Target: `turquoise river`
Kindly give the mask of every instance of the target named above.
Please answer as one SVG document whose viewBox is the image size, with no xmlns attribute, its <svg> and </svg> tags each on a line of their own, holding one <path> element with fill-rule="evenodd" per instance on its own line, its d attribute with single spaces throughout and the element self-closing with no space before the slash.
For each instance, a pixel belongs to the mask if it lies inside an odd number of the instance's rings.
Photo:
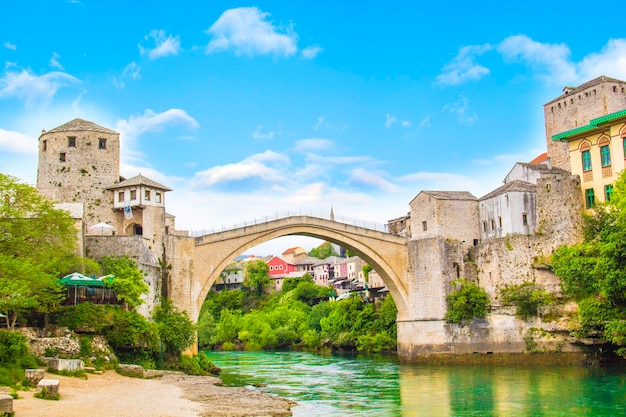
<svg viewBox="0 0 626 417">
<path fill-rule="evenodd" d="M 222 378 L 227 386 L 246 386 L 296 401 L 298 405 L 291 409 L 295 417 L 332 416 L 513 416 L 517 417 L 554 416 L 626 416 L 626 367 L 524 366 L 487 366 L 483 365 L 441 366 L 401 364 L 393 357 L 379 356 L 324 356 L 300 352 L 205 352 L 222 370 Z"/>
</svg>

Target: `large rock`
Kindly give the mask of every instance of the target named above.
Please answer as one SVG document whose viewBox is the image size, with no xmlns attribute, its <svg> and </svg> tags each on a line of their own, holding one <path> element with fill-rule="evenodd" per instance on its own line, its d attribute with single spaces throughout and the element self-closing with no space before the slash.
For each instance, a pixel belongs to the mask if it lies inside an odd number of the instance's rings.
<svg viewBox="0 0 626 417">
<path fill-rule="evenodd" d="M 131 377 L 142 378 L 144 377 L 144 370 L 141 366 L 137 365 L 127 364 L 120 364 L 117 369 L 118 373 L 122 375 Z"/>
<path fill-rule="evenodd" d="M 84 370 L 84 362 L 79 359 L 70 359 L 50 358 L 46 358 L 47 363 L 49 368 L 55 371 L 60 372 L 64 371 L 71 372 L 75 372 L 79 371 Z"/>
<path fill-rule="evenodd" d="M 37 393 L 41 393 L 44 397 L 51 398 L 59 396 L 59 391 L 60 381 L 55 379 L 42 379 L 37 386 Z"/>
<path fill-rule="evenodd" d="M 13 399 L 14 398 L 9 395 L 4 394 L 0 394 L 0 415 L 12 415 L 13 411 Z"/>
<path fill-rule="evenodd" d="M 45 370 L 43 369 L 26 369 L 25 372 L 25 378 L 30 386 L 36 386 L 45 376 Z"/>
</svg>

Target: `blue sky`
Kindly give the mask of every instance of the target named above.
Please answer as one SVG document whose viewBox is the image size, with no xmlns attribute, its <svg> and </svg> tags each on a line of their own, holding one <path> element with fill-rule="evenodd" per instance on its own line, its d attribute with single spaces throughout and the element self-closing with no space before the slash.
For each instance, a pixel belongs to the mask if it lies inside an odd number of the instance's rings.
<svg viewBox="0 0 626 417">
<path fill-rule="evenodd" d="M 626 38 L 618 19 L 611 25 L 611 10 L 624 10 L 623 3 L 608 1 L 601 8 L 607 13 L 600 22 L 587 1 L 500 3 L 496 7 L 473 2 L 422 3 L 405 1 L 317 2 L 258 1 L 254 3 L 177 1 L 136 2 L 79 0 L 3 0 L 0 25 L 0 172 L 17 176 L 30 183 L 36 182 L 38 134 L 78 117 L 118 130 L 122 136 L 122 175 L 133 176 L 140 172 L 176 190 L 167 194 L 167 211 L 177 216 L 177 228 L 193 230 L 219 228 L 285 212 L 328 213 L 332 204 L 336 216 L 382 223 L 407 213 L 410 200 L 421 190 L 467 190 L 479 197 L 497 187 L 515 161 L 529 161 L 545 150 L 542 104 L 558 96 L 565 85 L 576 85 L 602 74 L 626 80 Z M 277 254 L 294 240 L 267 249 Z"/>
</svg>

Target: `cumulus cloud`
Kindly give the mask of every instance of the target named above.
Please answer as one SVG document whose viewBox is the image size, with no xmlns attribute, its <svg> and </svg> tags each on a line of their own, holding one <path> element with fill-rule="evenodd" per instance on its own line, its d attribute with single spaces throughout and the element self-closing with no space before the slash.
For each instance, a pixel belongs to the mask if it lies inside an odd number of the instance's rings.
<svg viewBox="0 0 626 417">
<path fill-rule="evenodd" d="M 139 47 L 141 54 L 147 54 L 149 58 L 153 60 L 156 59 L 172 55 L 177 55 L 182 49 L 180 43 L 180 37 L 178 36 L 166 35 L 166 31 L 154 29 L 143 39 L 147 41 L 153 39 L 155 44 L 154 48 L 144 48 L 140 43 Z"/>
<path fill-rule="evenodd" d="M 449 104 L 444 105 L 442 111 L 456 115 L 458 120 L 463 123 L 472 124 L 477 120 L 477 114 L 471 111 L 469 105 L 469 101 L 466 97 L 461 95 L 455 103 Z"/>
<path fill-rule="evenodd" d="M 297 36 L 290 27 L 282 30 L 274 26 L 268 18 L 270 14 L 262 11 L 255 7 L 240 7 L 226 10 L 206 32 L 213 37 L 207 47 L 207 52 L 211 53 L 231 50 L 237 55 L 246 55 L 250 56 L 270 54 L 287 57 L 292 56 L 297 53 Z"/>
<path fill-rule="evenodd" d="M 114 77 L 113 82 L 117 87 L 121 88 L 125 88 L 125 80 L 130 79 L 137 80 L 141 79 L 141 68 L 137 63 L 133 61 L 127 65 L 123 70 L 120 78 Z"/>
<path fill-rule="evenodd" d="M 64 69 L 62 65 L 59 60 L 60 59 L 60 55 L 58 53 L 54 52 L 49 62 L 49 66 L 52 68 L 56 68 L 57 69 L 62 70 Z"/>
<path fill-rule="evenodd" d="M 259 125 L 255 131 L 253 132 L 252 137 L 256 140 L 263 140 L 268 139 L 266 140 L 273 139 L 276 132 L 272 131 L 266 132 L 267 133 L 262 132 L 263 126 Z"/>
<path fill-rule="evenodd" d="M 328 139 L 318 138 L 309 138 L 296 141 L 294 148 L 295 152 L 301 152 L 318 151 L 330 149 L 334 146 L 334 142 Z"/>
<path fill-rule="evenodd" d="M 407 128 L 411 126 L 411 122 L 407 120 L 400 120 L 396 117 L 393 115 L 389 113 L 386 114 L 386 119 L 384 123 L 385 128 L 390 128 L 395 124 L 399 123 L 402 127 Z"/>
<path fill-rule="evenodd" d="M 362 168 L 357 168 L 352 171 L 350 177 L 350 182 L 355 184 L 362 185 L 379 189 L 386 192 L 393 192 L 399 189 L 398 187 L 385 179 L 382 176 Z"/>
<path fill-rule="evenodd" d="M 28 106 L 46 101 L 52 99 L 56 93 L 60 88 L 67 87 L 79 83 L 78 79 L 66 73 L 55 71 L 39 76 L 35 75 L 29 70 L 24 69 L 20 72 L 6 72 L 4 77 L 0 78 L 0 98 L 7 97 L 15 97 L 25 101 Z"/>
<path fill-rule="evenodd" d="M 200 188 L 210 187 L 219 183 L 237 181 L 253 178 L 258 178 L 265 181 L 272 182 L 278 182 L 284 180 L 284 175 L 281 168 L 289 164 L 289 159 L 285 156 L 269 150 L 263 153 L 254 155 L 239 162 L 213 167 L 197 173 L 194 177 L 193 183 L 195 187 Z"/>
<path fill-rule="evenodd" d="M 578 65 L 579 81 L 591 79 L 601 75 L 606 75 L 621 79 L 626 79 L 626 39 L 610 39 L 600 52 L 590 54 L 583 58 Z"/>
<path fill-rule="evenodd" d="M 321 47 L 317 46 L 311 46 L 303 49 L 300 53 L 301 57 L 304 59 L 313 59 L 323 50 Z"/>
<path fill-rule="evenodd" d="M 117 122 L 116 126 L 116 130 L 120 132 L 122 136 L 126 141 L 135 139 L 146 132 L 158 132 L 171 125 L 185 125 L 190 128 L 196 128 L 200 125 L 194 118 L 190 116 L 182 109 L 170 109 L 160 113 L 156 113 L 148 108 L 143 115 L 131 115 L 128 120 L 123 119 Z"/>
<path fill-rule="evenodd" d="M 22 133 L 0 129 L 0 149 L 3 152 L 25 154 L 37 154 L 38 150 L 38 141 Z"/>
<path fill-rule="evenodd" d="M 10 50 L 16 50 L 17 48 L 18 47 L 14 44 L 8 41 L 5 41 L 3 45 L 4 47 Z"/>
<path fill-rule="evenodd" d="M 470 45 L 461 47 L 456 57 L 448 64 L 444 67 L 441 74 L 437 76 L 436 80 L 441 85 L 457 85 L 474 80 L 478 80 L 484 76 L 489 74 L 489 69 L 475 62 L 475 58 L 493 49 L 490 44 L 485 44 L 481 45 Z"/>
<path fill-rule="evenodd" d="M 571 53 L 569 47 L 565 44 L 553 44 L 537 42 L 525 35 L 516 35 L 504 39 L 497 47 L 498 53 L 499 51 L 507 62 L 524 62 L 536 71 L 540 77 L 547 81 L 559 84 L 577 79 L 575 64 L 569 60 Z"/>
</svg>

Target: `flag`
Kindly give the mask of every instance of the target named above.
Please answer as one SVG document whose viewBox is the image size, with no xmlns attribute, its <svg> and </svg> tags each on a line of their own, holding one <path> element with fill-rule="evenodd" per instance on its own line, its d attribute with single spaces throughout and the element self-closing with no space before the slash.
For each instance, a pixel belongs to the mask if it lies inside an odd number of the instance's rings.
<svg viewBox="0 0 626 417">
<path fill-rule="evenodd" d="M 130 205 L 126 205 L 125 207 L 124 205 L 124 215 L 126 219 L 131 219 L 133 216 L 132 209 Z"/>
</svg>

